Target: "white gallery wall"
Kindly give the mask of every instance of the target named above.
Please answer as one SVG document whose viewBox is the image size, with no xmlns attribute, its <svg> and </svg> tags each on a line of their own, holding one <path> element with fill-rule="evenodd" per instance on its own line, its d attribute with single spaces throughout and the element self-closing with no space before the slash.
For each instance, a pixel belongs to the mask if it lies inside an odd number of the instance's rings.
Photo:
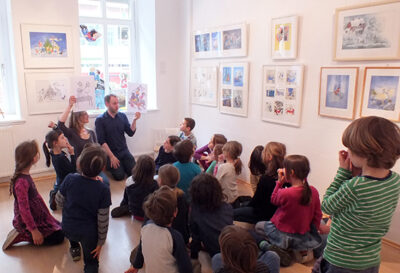
<svg viewBox="0 0 400 273">
<path fill-rule="evenodd" d="M 194 132 L 198 139 L 198 145 L 206 145 L 213 133 L 223 133 L 229 140 L 236 140 L 242 143 L 244 150 L 241 158 L 246 166 L 251 152 L 256 145 L 264 145 L 270 141 L 278 141 L 287 145 L 287 154 L 302 154 L 308 157 L 311 163 L 310 183 L 318 189 L 321 198 L 335 175 L 338 165 L 338 151 L 344 148 L 341 142 L 341 136 L 344 129 L 349 125 L 350 121 L 318 116 L 319 84 L 320 66 L 359 66 L 360 70 L 356 109 L 356 116 L 359 117 L 359 110 L 361 95 L 364 66 L 400 66 L 400 62 L 390 61 L 379 61 L 339 62 L 333 61 L 334 21 L 335 9 L 359 4 L 370 3 L 375 1 L 346 0 L 328 1 L 302 0 L 284 0 L 280 1 L 266 0 L 251 0 L 247 1 L 235 0 L 204 0 L 198 1 L 192 0 L 192 30 L 198 30 L 246 22 L 248 26 L 248 57 L 200 60 L 191 58 L 192 65 L 217 65 L 223 62 L 249 62 L 249 93 L 248 116 L 243 117 L 221 114 L 217 108 L 191 104 L 191 116 L 195 119 L 197 124 Z M 262 81 L 262 66 L 268 64 L 301 64 L 305 66 L 304 74 L 303 97 L 301 126 L 297 128 L 261 121 Z M 271 56 L 271 18 L 295 15 L 299 15 L 298 56 L 296 60 L 288 60 L 272 61 Z M 400 206 L 398 206 L 387 238 L 400 244 Z M 241 178 L 248 180 L 248 168 L 246 168 Z M 393 170 L 400 172 L 400 161 Z M 190 76 L 188 67 L 186 74 Z"/>
</svg>

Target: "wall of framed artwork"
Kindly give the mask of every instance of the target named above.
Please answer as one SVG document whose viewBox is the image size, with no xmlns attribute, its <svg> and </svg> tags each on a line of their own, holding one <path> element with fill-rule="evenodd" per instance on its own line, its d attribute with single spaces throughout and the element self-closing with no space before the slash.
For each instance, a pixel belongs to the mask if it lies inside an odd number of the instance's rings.
<svg viewBox="0 0 400 273">
<path fill-rule="evenodd" d="M 273 18 L 271 21 L 271 55 L 272 59 L 296 59 L 297 55 L 298 25 L 298 16 L 289 16 L 287 17 Z"/>
<path fill-rule="evenodd" d="M 263 68 L 263 78 L 262 101 L 262 120 L 275 123 L 279 123 L 287 125 L 299 127 L 300 125 L 302 102 L 303 75 L 304 67 L 303 65 L 265 65 Z"/>
<path fill-rule="evenodd" d="M 348 119 L 354 119 L 355 109 L 355 104 L 357 89 L 357 84 L 359 71 L 359 67 L 321 67 L 320 74 L 319 110 L 318 111 L 319 115 L 330 117 Z"/>
<path fill-rule="evenodd" d="M 220 75 L 219 79 L 220 85 L 219 90 L 219 108 L 220 112 L 233 115 L 243 116 L 247 116 L 248 104 L 248 63 L 222 63 L 220 66 Z"/>
<path fill-rule="evenodd" d="M 373 115 L 383 117 L 396 122 L 400 122 L 400 67 L 366 67 L 364 73 L 363 89 L 360 116 L 369 116 Z"/>
<path fill-rule="evenodd" d="M 26 68 L 69 68 L 74 66 L 74 62 L 72 38 L 72 26 L 49 25 L 21 24 L 21 32 L 23 49 L 24 67 Z"/>
<path fill-rule="evenodd" d="M 243 57 L 247 56 L 247 24 L 242 23 L 226 26 L 213 28 L 202 30 L 194 31 L 192 36 L 193 48 L 193 57 L 197 59 L 206 58 L 238 57 Z"/>
<path fill-rule="evenodd" d="M 32 115 L 36 114 L 57 113 L 61 113 L 68 103 L 68 100 L 70 95 L 71 83 L 71 78 L 73 75 L 73 70 L 66 70 L 44 70 L 28 72 L 25 73 L 25 77 L 26 93 L 28 105 L 28 112 Z"/>
<path fill-rule="evenodd" d="M 400 34 L 400 2 L 396 1 L 384 1 L 386 2 L 371 3 L 347 7 L 336 9 L 335 41 L 334 42 L 334 60 L 350 61 L 353 60 L 387 60 L 400 59 L 400 41 L 398 38 Z"/>
<path fill-rule="evenodd" d="M 208 66 L 194 65 L 191 69 L 191 103 L 196 104 L 217 107 L 218 105 L 218 66 Z"/>
</svg>

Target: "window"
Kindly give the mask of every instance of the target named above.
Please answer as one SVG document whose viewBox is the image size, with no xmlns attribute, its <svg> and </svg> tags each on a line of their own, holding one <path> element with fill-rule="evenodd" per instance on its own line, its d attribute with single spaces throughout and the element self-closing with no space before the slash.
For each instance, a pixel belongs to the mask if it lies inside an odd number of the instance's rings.
<svg viewBox="0 0 400 273">
<path fill-rule="evenodd" d="M 134 36 L 133 0 L 79 0 L 80 34 L 81 64 L 81 71 L 83 75 L 93 75 L 97 81 L 96 94 L 96 108 L 101 109 L 105 108 L 103 99 L 106 94 L 112 93 L 116 94 L 119 98 L 121 109 L 126 109 L 125 102 L 125 94 L 127 86 L 127 82 L 132 81 L 132 82 L 139 81 L 137 68 L 140 67 L 135 63 L 136 51 Z"/>
<path fill-rule="evenodd" d="M 16 82 L 15 65 L 13 47 L 13 39 L 11 33 L 11 20 L 10 16 L 11 12 L 9 0 L 0 0 L 0 110 L 0 122 L 20 119 L 18 105 L 18 91 Z"/>
</svg>

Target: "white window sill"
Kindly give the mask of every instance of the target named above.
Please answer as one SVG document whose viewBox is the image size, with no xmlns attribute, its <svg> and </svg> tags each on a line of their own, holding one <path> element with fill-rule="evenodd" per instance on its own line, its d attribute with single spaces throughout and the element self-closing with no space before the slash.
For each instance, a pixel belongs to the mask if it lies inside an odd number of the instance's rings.
<svg viewBox="0 0 400 273">
<path fill-rule="evenodd" d="M 89 115 L 90 118 L 95 118 L 106 111 L 106 109 L 102 109 L 104 110 L 96 110 L 90 111 L 91 113 Z M 157 108 L 153 108 L 155 109 L 151 109 L 147 110 L 147 113 L 156 112 L 160 110 Z M 118 111 L 126 114 L 126 109 L 122 110 Z M 133 116 L 133 113 L 129 113 L 132 114 Z"/>
<path fill-rule="evenodd" d="M 11 116 L 5 119 L 4 120 L 1 116 L 0 119 L 0 127 L 6 127 L 8 126 L 22 124 L 26 123 L 26 120 L 19 118 Z"/>
</svg>

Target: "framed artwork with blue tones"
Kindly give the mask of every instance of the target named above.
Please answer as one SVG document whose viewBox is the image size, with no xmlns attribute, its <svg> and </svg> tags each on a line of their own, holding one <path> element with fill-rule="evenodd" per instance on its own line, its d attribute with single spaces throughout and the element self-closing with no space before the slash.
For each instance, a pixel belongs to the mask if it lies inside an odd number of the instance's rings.
<svg viewBox="0 0 400 273">
<path fill-rule="evenodd" d="M 354 119 L 355 111 L 355 104 L 357 89 L 357 82 L 359 71 L 359 67 L 321 67 L 320 74 L 319 110 L 319 115 L 328 117 L 348 119 L 350 120 Z"/>
<path fill-rule="evenodd" d="M 74 62 L 72 36 L 72 27 L 68 26 L 44 25 L 21 24 L 21 31 L 23 48 L 24 64 L 24 68 L 73 68 Z"/>
<path fill-rule="evenodd" d="M 219 109 L 221 113 L 223 113 L 241 116 L 247 116 L 248 102 L 248 63 L 222 63 L 220 66 L 220 96 Z"/>
<path fill-rule="evenodd" d="M 387 60 L 400 59 L 400 42 L 399 38 L 400 34 L 400 2 L 395 0 L 389 0 L 384 2 L 363 4 L 356 6 L 340 8 L 336 10 L 336 21 L 334 53 L 334 60 L 342 60 L 346 61 L 357 60 Z"/>
<path fill-rule="evenodd" d="M 263 67 L 262 114 L 262 120 L 269 122 L 299 127 L 300 125 L 302 101 L 303 73 L 304 69 L 303 65 L 266 65 Z"/>
<path fill-rule="evenodd" d="M 400 120 L 400 67 L 365 67 L 361 109 L 360 116 L 370 116 L 372 115 L 379 116 L 398 122 Z"/>
</svg>

